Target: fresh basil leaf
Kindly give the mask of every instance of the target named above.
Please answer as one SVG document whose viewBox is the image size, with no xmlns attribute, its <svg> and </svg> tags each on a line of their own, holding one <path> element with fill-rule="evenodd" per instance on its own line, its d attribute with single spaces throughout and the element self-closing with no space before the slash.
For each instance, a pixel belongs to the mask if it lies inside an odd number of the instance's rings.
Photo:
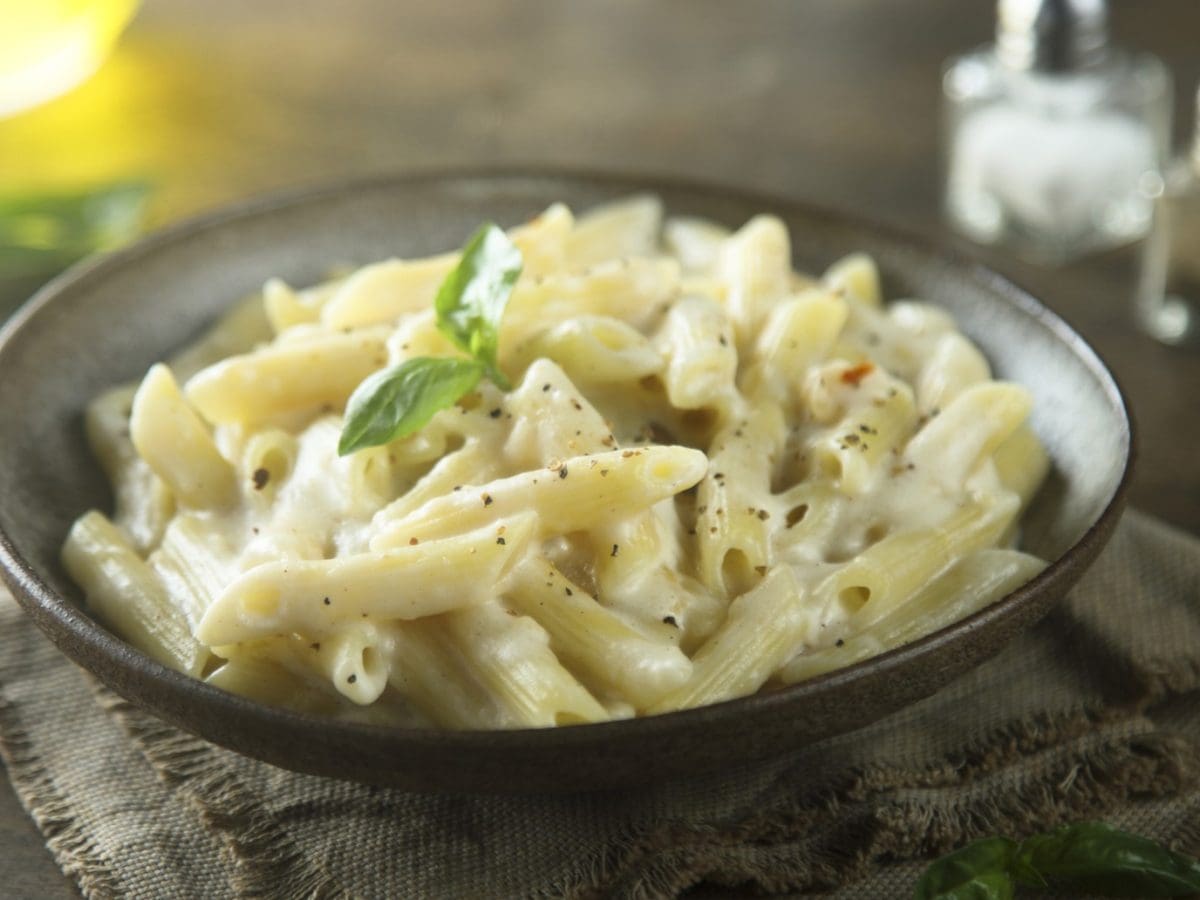
<svg viewBox="0 0 1200 900">
<path fill-rule="evenodd" d="M 1187 896 L 1200 892 L 1200 862 L 1169 850 L 1150 839 L 1118 830 L 1102 823 L 1081 823 L 1061 827 L 1051 832 L 1028 838 L 1019 845 L 1013 860 L 1013 868 L 1020 883 L 1032 886 L 1064 886 L 1104 896 L 1149 898 Z"/>
<path fill-rule="evenodd" d="M 913 900 L 1010 900 L 1014 896 L 1015 884 L 1008 870 L 1016 847 L 1016 843 L 1002 836 L 979 840 L 940 858 L 928 867 L 916 885 Z"/>
<path fill-rule="evenodd" d="M 111 249 L 135 237 L 141 228 L 150 186 L 143 182 L 119 182 L 95 189 L 65 192 L 25 192 L 0 195 L 0 277 L 11 278 L 39 275 L 47 277 L 77 260 L 92 253 Z"/>
<path fill-rule="evenodd" d="M 522 255 L 499 226 L 486 222 L 475 233 L 464 248 L 460 262 L 441 285 L 435 300 L 438 328 L 457 346 L 484 364 L 489 378 L 504 390 L 511 387 L 497 365 L 500 322 L 509 298 L 522 269 Z"/>
<path fill-rule="evenodd" d="M 919 884 L 916 896 L 922 900 L 1013 900 L 1015 893 L 1015 883 L 1009 873 L 997 871 L 975 875 L 964 881 L 960 881 L 944 889 L 933 892 L 919 893 L 921 889 Z"/>
<path fill-rule="evenodd" d="M 485 366 L 481 361 L 456 358 L 417 357 L 372 374 L 359 385 L 349 399 L 338 447 L 339 456 L 346 455 L 364 447 L 375 446 L 409 435 L 420 429 L 440 410 L 448 407 L 474 388 L 484 374 Z"/>
</svg>

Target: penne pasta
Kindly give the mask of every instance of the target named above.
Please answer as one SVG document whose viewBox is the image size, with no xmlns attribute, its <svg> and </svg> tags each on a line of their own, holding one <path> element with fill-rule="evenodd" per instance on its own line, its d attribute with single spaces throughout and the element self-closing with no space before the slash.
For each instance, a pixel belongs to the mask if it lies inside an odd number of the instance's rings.
<svg viewBox="0 0 1200 900">
<path fill-rule="evenodd" d="M 233 581 L 208 608 L 196 631 L 199 639 L 210 645 L 222 645 L 278 634 L 297 632 L 320 637 L 340 625 L 359 619 L 412 619 L 436 614 L 486 600 L 532 534 L 533 520 L 527 516 L 456 537 L 413 544 L 387 552 L 366 553 L 330 560 L 302 560 L 260 564 Z"/>
<path fill-rule="evenodd" d="M 576 215 L 560 203 L 505 231 L 486 225 L 461 250 L 375 262 L 306 288 L 273 277 L 191 346 L 150 370 L 139 384 L 107 389 L 86 410 L 87 439 L 113 486 L 113 519 L 88 511 L 67 536 L 62 559 L 95 613 L 152 658 L 256 701 L 353 721 L 463 729 L 543 728 L 646 715 L 721 701 L 799 681 L 901 645 L 992 603 L 1038 572 L 1041 562 L 1016 550 L 1020 516 L 1053 466 L 1029 422 L 1030 392 L 992 377 L 988 361 L 945 311 L 913 298 L 885 304 L 880 271 L 868 255 L 849 254 L 815 277 L 794 270 L 787 224 L 767 213 L 741 224 L 666 217 L 659 198 L 639 194 Z"/>
<path fill-rule="evenodd" d="M 505 596 L 511 607 L 537 621 L 548 633 L 551 647 L 560 660 L 582 680 L 599 692 L 626 698 L 638 709 L 646 709 L 657 699 L 686 681 L 692 668 L 689 658 L 670 640 L 652 638 L 634 628 L 619 615 L 599 603 L 584 588 L 570 580 L 548 560 L 534 557 L 526 561 L 515 573 L 512 586 Z"/>
<path fill-rule="evenodd" d="M 89 605 L 103 621 L 135 643 L 154 659 L 169 667 L 196 677 L 202 673 L 210 657 L 209 651 L 194 638 L 185 616 L 174 604 L 165 586 L 136 552 L 122 532 L 98 511 L 90 511 L 75 522 L 63 547 L 62 558 L 65 569 L 86 594 Z"/>
<path fill-rule="evenodd" d="M 655 446 L 575 457 L 545 467 L 472 487 L 433 499 L 405 517 L 387 524 L 371 541 L 371 550 L 380 551 L 424 540 L 456 534 L 531 510 L 543 531 L 563 533 L 586 528 L 639 509 L 644 509 L 697 483 L 704 474 L 707 463 L 702 453 L 688 448 L 669 446 Z"/>
<path fill-rule="evenodd" d="M 170 371 L 165 365 L 158 364 L 152 367 L 133 398 L 129 427 L 132 444 L 138 453 L 184 505 L 196 508 L 218 508 L 233 503 L 236 491 L 233 467 L 220 453 L 208 429 L 180 391 Z"/>
<path fill-rule="evenodd" d="M 341 407 L 358 383 L 387 362 L 384 333 L 370 331 L 333 334 L 312 340 L 286 343 L 228 359 L 200 371 L 186 383 L 185 392 L 190 402 L 211 422 L 217 423 L 262 421 L 282 413 L 319 408 L 323 406 Z"/>
</svg>

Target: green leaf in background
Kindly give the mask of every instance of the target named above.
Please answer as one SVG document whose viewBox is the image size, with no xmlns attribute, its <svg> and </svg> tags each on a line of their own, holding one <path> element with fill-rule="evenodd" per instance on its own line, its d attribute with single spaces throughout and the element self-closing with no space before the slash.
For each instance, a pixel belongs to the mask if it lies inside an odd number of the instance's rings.
<svg viewBox="0 0 1200 900">
<path fill-rule="evenodd" d="M 459 264 L 447 277 L 440 288 L 435 301 L 438 327 L 457 346 L 485 365 L 489 378 L 506 391 L 510 385 L 497 367 L 497 356 L 500 322 L 509 298 L 522 269 L 522 255 L 500 227 L 486 222 L 475 233 L 464 248 Z"/>
<path fill-rule="evenodd" d="M 149 184 L 141 181 L 121 181 L 92 189 L 77 191 L 0 193 L 0 280 L 15 280 L 35 277 L 48 278 L 77 260 L 93 253 L 112 249 L 136 236 L 141 229 L 146 205 L 151 189 Z"/>
<path fill-rule="evenodd" d="M 1014 871 L 1020 883 L 1033 886 L 1064 886 L 1105 896 L 1146 898 L 1188 896 L 1200 892 L 1200 862 L 1173 852 L 1146 838 L 1118 830 L 1102 823 L 1080 823 L 1061 827 L 1048 833 L 1030 837 L 1021 843 L 1013 859 Z"/>
<path fill-rule="evenodd" d="M 914 891 L 913 900 L 1012 900 L 1016 884 L 1009 872 L 1016 844 L 1007 838 L 993 837 L 976 841 L 935 861 L 923 874 Z"/>
<path fill-rule="evenodd" d="M 474 359 L 415 357 L 395 366 L 375 372 L 359 385 L 349 399 L 338 447 L 338 455 L 346 455 L 364 447 L 379 445 L 411 434 L 423 427 L 436 412 L 451 405 L 476 386 L 485 372 L 485 364 Z"/>
</svg>

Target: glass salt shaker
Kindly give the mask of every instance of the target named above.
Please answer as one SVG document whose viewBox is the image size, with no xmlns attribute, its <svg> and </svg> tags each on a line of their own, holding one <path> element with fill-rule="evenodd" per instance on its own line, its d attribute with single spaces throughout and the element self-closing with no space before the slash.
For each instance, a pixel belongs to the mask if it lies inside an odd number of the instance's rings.
<svg viewBox="0 0 1200 900">
<path fill-rule="evenodd" d="M 1200 347 L 1200 89 L 1196 101 L 1196 119 L 1190 152 L 1167 167 L 1156 199 L 1153 229 L 1143 248 L 1142 265 L 1135 303 L 1138 323 L 1148 334 L 1167 344 Z"/>
<path fill-rule="evenodd" d="M 1171 83 L 1167 69 L 1154 57 L 1127 53 L 1109 45 L 1104 0 L 998 0 L 996 44 L 950 61 L 944 71 L 946 189 L 945 212 L 953 227 L 979 243 L 998 246 L 1036 262 L 1061 263 L 1096 250 L 1122 245 L 1144 236 L 1151 224 L 1153 203 L 1145 184 L 1156 182 L 1170 143 Z"/>
</svg>

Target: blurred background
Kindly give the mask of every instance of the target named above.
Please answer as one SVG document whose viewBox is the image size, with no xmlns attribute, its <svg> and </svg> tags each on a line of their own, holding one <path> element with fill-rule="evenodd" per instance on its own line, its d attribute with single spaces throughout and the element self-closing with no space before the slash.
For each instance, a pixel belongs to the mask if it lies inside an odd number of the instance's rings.
<svg viewBox="0 0 1200 900">
<path fill-rule="evenodd" d="M 1141 242 L 1053 266 L 1025 263 L 1003 249 L 977 247 L 954 235 L 942 218 L 942 72 L 947 60 L 993 40 L 995 0 L 758 0 L 754 2 L 591 0 L 423 3 L 406 0 L 144 0 L 0 0 L 0 85 L 7 77 L 11 95 L 0 92 L 0 206 L 0 313 L 7 313 L 44 278 L 22 257 L 5 273 L 3 214 L 44 193 L 91 205 L 81 235 L 26 215 L 22 223 L 72 255 L 126 239 L 130 233 L 263 192 L 365 174 L 456 166 L 539 165 L 663 174 L 724 182 L 848 211 L 951 243 L 1013 277 L 1072 323 L 1115 369 L 1141 425 L 1141 459 L 1131 502 L 1200 534 L 1200 353 L 1162 345 L 1136 330 L 1132 313 Z M 1172 147 L 1181 152 L 1191 135 L 1200 62 L 1200 4 L 1194 0 L 1113 0 L 1109 10 L 1113 43 L 1157 55 L 1174 77 Z M 39 897 L 63 884 L 10 796 L 0 811 L 1 879 L 29 878 Z M 30 75 L 30 39 L 18 40 L 16 24 L 37 32 L 56 11 L 75 24 L 58 56 Z M 30 103 L 87 74 L 132 17 L 108 60 L 76 88 L 18 113 L 21 91 Z M 96 191 L 117 183 L 117 198 Z"/>
<path fill-rule="evenodd" d="M 593 0 L 464 0 L 438 5 L 384 0 L 146 0 L 112 58 L 89 82 L 51 104 L 0 122 L 0 185 L 66 185 L 134 176 L 156 180 L 155 219 L 169 219 L 279 186 L 375 171 L 449 165 L 518 162 L 654 171 L 728 181 L 866 213 L 914 229 L 937 227 L 940 71 L 947 58 L 992 40 L 995 0 L 758 0 L 752 3 L 682 0 L 643 3 Z M 1159 54 L 1177 74 L 1177 141 L 1191 128 L 1191 92 L 1200 73 L 1195 37 L 1200 13 L 1194 0 L 1116 0 L 1110 12 L 1116 42 Z M 92 0 L 113 7 L 118 20 L 130 0 Z M 0 0 L 3 6 L 43 6 L 30 0 Z"/>
</svg>

